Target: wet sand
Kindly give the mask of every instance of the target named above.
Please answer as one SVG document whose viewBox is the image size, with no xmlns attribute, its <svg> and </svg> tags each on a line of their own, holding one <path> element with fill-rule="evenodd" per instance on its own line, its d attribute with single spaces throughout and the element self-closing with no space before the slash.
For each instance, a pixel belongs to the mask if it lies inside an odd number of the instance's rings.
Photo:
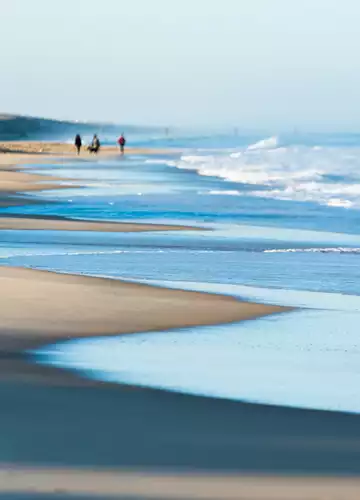
<svg viewBox="0 0 360 500">
<path fill-rule="evenodd" d="M 78 188 L 82 184 L 77 181 L 76 186 L 67 183 L 63 177 L 50 176 L 31 173 L 20 171 L 22 166 L 43 163 L 57 163 L 72 159 L 80 159 L 74 155 L 74 145 L 59 143 L 51 143 L 23 142 L 21 143 L 0 143 L 0 194 L 4 194 L 0 199 L 0 206 L 6 206 L 26 204 L 27 200 L 20 197 L 16 198 L 10 197 L 25 192 L 36 192 L 49 190 Z M 98 222 L 74 220 L 63 218 L 53 218 L 47 217 L 46 219 L 26 217 L 4 217 L 0 217 L 0 229 L 30 230 L 81 231 L 116 232 L 174 231 L 193 230 L 198 230 L 202 228 L 178 225 Z M 118 154 L 118 149 L 113 147 L 104 147 L 100 155 L 106 156 Z M 134 149 L 129 151 L 148 154 L 148 150 Z M 152 154 L 161 154 L 161 150 L 152 150 Z M 86 159 L 95 158 L 86 153 Z M 29 203 L 33 202 L 30 198 Z"/>
<path fill-rule="evenodd" d="M 128 333 L 252 319 L 267 314 L 286 312 L 283 308 L 241 302 L 229 297 L 164 289 L 103 279 L 74 276 L 22 269 L 0 267 L 0 499 L 39 498 L 74 498 L 82 493 L 82 498 L 116 499 L 175 498 L 283 500 L 358 499 L 360 467 L 360 421 L 358 416 L 332 412 L 311 411 L 219 400 L 96 382 L 68 371 L 37 365 L 22 351 L 59 340 L 92 335 Z M 0 154 L 4 170 L 18 169 L 17 154 Z M 13 217 L 3 224 L 35 224 L 38 219 Z M 36 164 L 41 154 L 28 150 L 20 161 L 29 163 L 29 153 L 36 153 Z M 37 182 L 32 178 L 24 181 L 26 186 Z M 328 479 L 328 475 L 345 477 Z M 70 222 L 56 219 L 57 224 Z M 154 470 L 158 475 L 148 476 Z M 60 154 L 53 149 L 50 154 Z"/>
<path fill-rule="evenodd" d="M 21 195 L 23 194 L 18 195 L 13 193 L 4 193 L 0 191 L 0 208 L 3 207 L 7 208 L 8 207 L 20 206 L 37 204 L 41 201 L 30 197 L 26 195 Z"/>
<path fill-rule="evenodd" d="M 0 381 L 0 396 L 2 404 L 0 415 L 1 434 L 0 461 L 5 472 L 0 478 L 0 492 L 63 492 L 92 495 L 100 500 L 108 496 L 118 498 L 214 499 L 301 500 L 357 500 L 359 491 L 360 455 L 360 439 L 359 418 L 354 415 L 305 411 L 211 399 L 107 384 L 71 383 L 70 378 L 50 384 L 55 370 L 39 369 L 38 380 L 30 376 L 24 381 L 15 378 Z M 150 473 L 157 473 L 152 481 L 148 479 Z M 23 466 L 31 467 L 29 472 L 23 472 Z"/>
<path fill-rule="evenodd" d="M 0 171 L 0 192 L 5 193 L 15 193 L 41 191 L 55 189 L 63 189 L 73 187 L 69 184 L 67 185 L 63 178 L 59 178 L 55 177 L 36 174 L 31 174 L 20 172 Z"/>
<path fill-rule="evenodd" d="M 146 498 L 259 499 L 313 500 L 317 498 L 356 499 L 360 485 L 356 478 L 326 479 L 326 475 L 360 475 L 360 429 L 358 416 L 331 412 L 311 411 L 241 403 L 93 381 L 68 371 L 34 364 L 30 356 L 23 353 L 24 349 L 36 348 L 49 342 L 92 335 L 128 333 L 247 319 L 260 315 L 284 312 L 283 308 L 241 302 L 230 297 L 165 289 L 104 279 L 64 275 L 40 271 L 0 267 L 0 398 L 2 405 L 0 416 L 0 491 L 9 493 L 52 492 L 89 495 L 84 498 Z"/>
</svg>

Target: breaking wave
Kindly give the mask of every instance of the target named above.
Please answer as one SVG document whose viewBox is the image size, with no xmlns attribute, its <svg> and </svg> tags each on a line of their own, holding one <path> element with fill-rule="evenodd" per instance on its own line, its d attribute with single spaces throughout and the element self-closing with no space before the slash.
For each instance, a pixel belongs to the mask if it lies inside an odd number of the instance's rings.
<svg viewBox="0 0 360 500">
<path fill-rule="evenodd" d="M 175 166 L 180 169 L 194 170 L 200 175 L 220 178 L 226 181 L 246 186 L 246 190 L 239 185 L 226 191 L 222 194 L 234 194 L 288 200 L 313 202 L 331 207 L 354 208 L 360 208 L 360 147 L 351 147 L 345 146 L 336 147 L 322 146 L 288 145 L 278 137 L 271 137 L 245 147 L 239 148 L 231 153 L 200 155 L 183 155 Z"/>
<path fill-rule="evenodd" d="M 261 140 L 256 143 L 251 145 L 246 148 L 250 151 L 252 150 L 256 150 L 273 149 L 279 147 L 279 137 L 275 136 L 269 138 Z"/>
</svg>

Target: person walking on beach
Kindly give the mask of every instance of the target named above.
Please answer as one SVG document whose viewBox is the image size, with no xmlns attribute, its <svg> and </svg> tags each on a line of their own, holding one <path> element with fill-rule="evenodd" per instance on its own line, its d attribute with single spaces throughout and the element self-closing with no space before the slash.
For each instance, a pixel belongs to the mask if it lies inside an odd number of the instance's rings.
<svg viewBox="0 0 360 500">
<path fill-rule="evenodd" d="M 120 139 L 119 137 L 118 142 L 120 149 L 121 154 L 124 154 L 124 149 L 126 144 L 126 140 L 123 133 L 122 135 L 121 133 Z"/>
<path fill-rule="evenodd" d="M 77 152 L 78 156 L 80 153 L 80 152 L 82 145 L 82 140 L 80 135 L 78 133 L 75 138 L 75 145 Z"/>
<path fill-rule="evenodd" d="M 97 135 L 95 134 L 91 143 L 88 147 L 88 152 L 97 154 L 100 148 L 100 141 Z"/>
</svg>

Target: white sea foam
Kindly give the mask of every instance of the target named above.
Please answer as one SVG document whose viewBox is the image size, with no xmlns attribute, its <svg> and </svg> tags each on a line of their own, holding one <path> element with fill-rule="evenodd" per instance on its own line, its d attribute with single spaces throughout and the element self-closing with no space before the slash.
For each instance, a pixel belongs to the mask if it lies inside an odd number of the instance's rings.
<svg viewBox="0 0 360 500">
<path fill-rule="evenodd" d="M 284 200 L 309 201 L 334 207 L 353 208 L 360 208 L 360 148 L 329 147 L 283 146 L 279 147 L 281 141 L 276 136 L 228 154 L 216 155 L 183 155 L 176 165 L 180 169 L 195 170 L 199 175 L 218 177 L 227 181 L 253 186 L 252 190 L 239 190 L 239 194 L 280 199 Z M 223 194 L 233 194 L 238 189 L 228 189 Z"/>
<path fill-rule="evenodd" d="M 144 161 L 145 164 L 162 165 L 172 166 L 176 166 L 176 164 L 174 161 L 163 159 L 148 159 Z"/>
<path fill-rule="evenodd" d="M 238 196 L 241 194 L 240 191 L 236 190 L 212 190 L 207 194 L 216 195 L 225 195 L 234 196 Z"/>
<path fill-rule="evenodd" d="M 278 148 L 279 144 L 279 138 L 275 136 L 268 138 L 257 142 L 257 143 L 251 145 L 246 149 L 251 150 L 256 150 L 271 149 Z"/>
<path fill-rule="evenodd" d="M 342 247 L 330 247 L 320 248 L 316 247 L 314 248 L 294 248 L 274 249 L 270 249 L 264 250 L 264 253 L 337 253 L 356 254 L 360 254 L 360 248 Z"/>
<path fill-rule="evenodd" d="M 16 257 L 30 257 L 53 256 L 86 256 L 109 255 L 132 254 L 147 254 L 162 253 L 165 251 L 160 249 L 142 250 L 88 250 L 60 251 L 57 249 L 49 249 L 29 251 L 27 250 L 17 248 L 15 249 L 4 250 L 0 249 L 0 259 L 6 259 Z"/>
</svg>

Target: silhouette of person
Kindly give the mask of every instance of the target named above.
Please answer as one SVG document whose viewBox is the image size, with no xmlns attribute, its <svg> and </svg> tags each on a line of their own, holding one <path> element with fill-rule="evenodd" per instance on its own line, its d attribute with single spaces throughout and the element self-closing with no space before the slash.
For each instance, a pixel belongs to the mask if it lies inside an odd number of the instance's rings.
<svg viewBox="0 0 360 500">
<path fill-rule="evenodd" d="M 82 145 L 82 140 L 80 135 L 78 133 L 75 138 L 75 145 L 77 152 L 78 156 L 80 153 L 80 152 Z"/>
<path fill-rule="evenodd" d="M 95 153 L 95 154 L 99 151 L 100 147 L 100 141 L 97 135 L 95 134 L 93 137 L 93 139 L 88 149 L 90 153 Z"/>
<path fill-rule="evenodd" d="M 120 149 L 121 154 L 124 154 L 124 149 L 126 144 L 126 140 L 123 133 L 122 135 L 121 133 L 120 139 L 119 137 L 118 142 Z"/>
</svg>

